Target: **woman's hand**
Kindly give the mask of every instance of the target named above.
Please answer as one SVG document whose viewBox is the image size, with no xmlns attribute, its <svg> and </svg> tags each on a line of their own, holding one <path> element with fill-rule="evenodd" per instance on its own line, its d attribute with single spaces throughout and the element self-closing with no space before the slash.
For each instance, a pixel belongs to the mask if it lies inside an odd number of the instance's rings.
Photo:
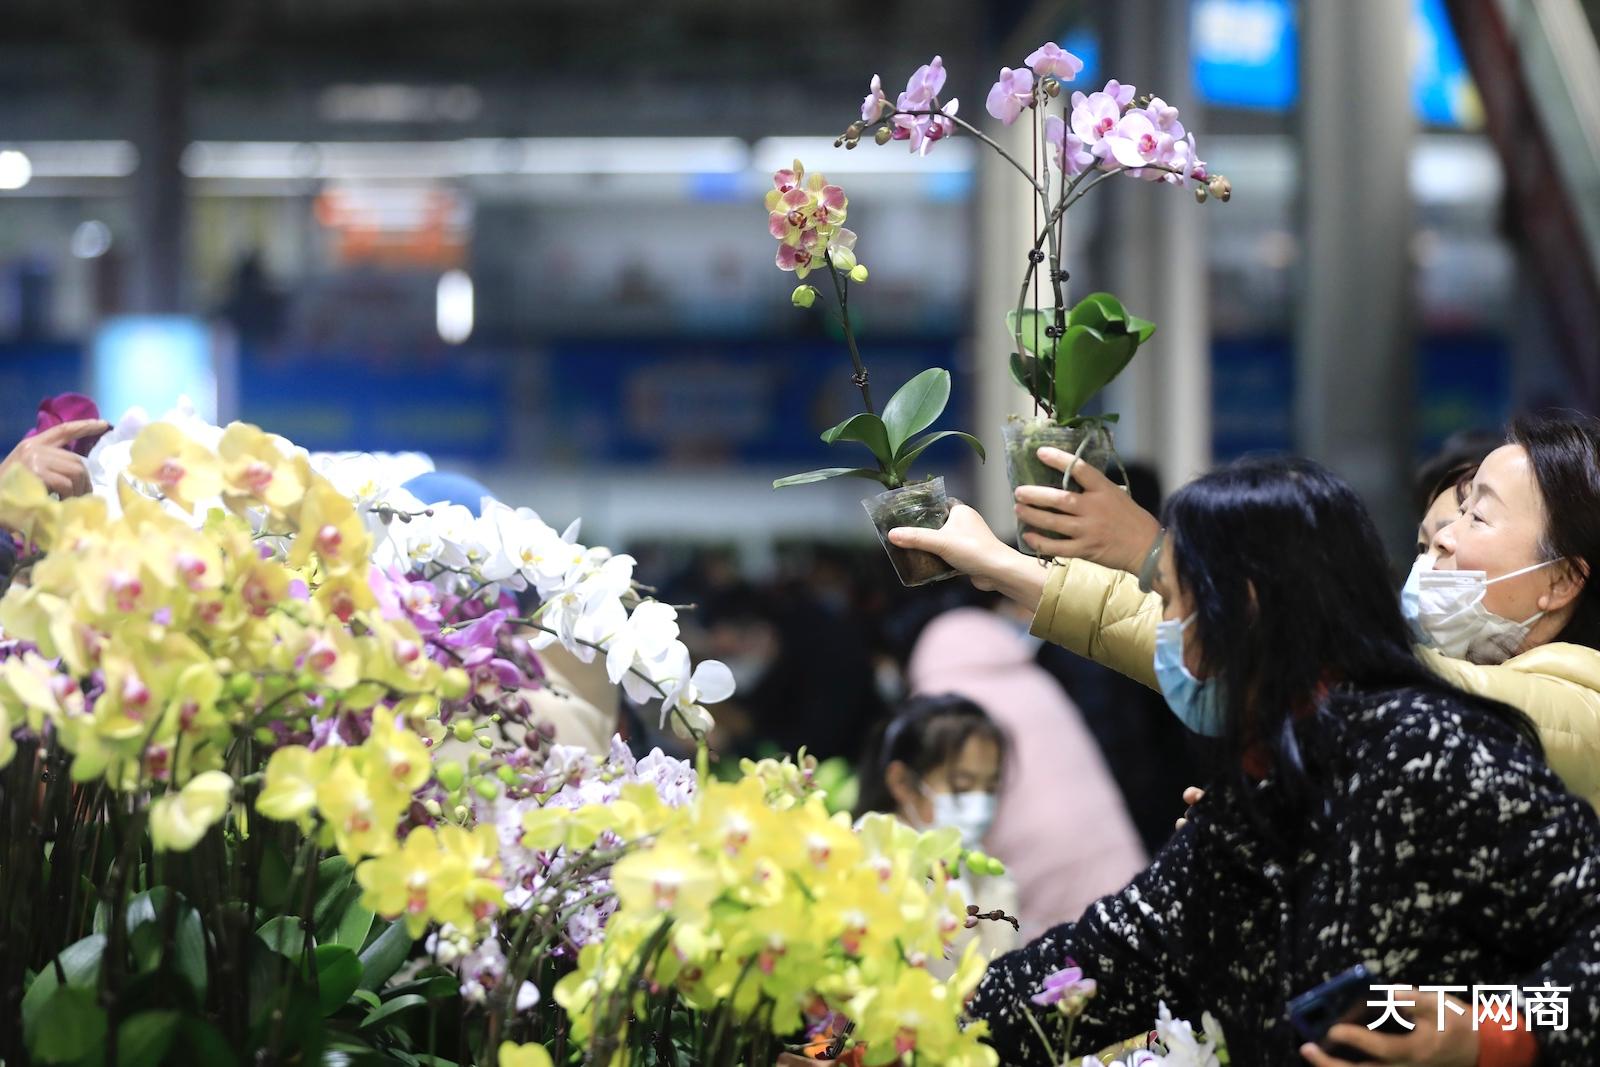
<svg viewBox="0 0 1600 1067">
<path fill-rule="evenodd" d="M 1190 808 L 1199 803 L 1206 793 L 1203 789 L 1191 786 L 1183 791 L 1182 798 L 1185 804 Z M 1181 829 L 1187 824 L 1187 811 L 1185 816 L 1176 820 L 1175 829 Z"/>
<path fill-rule="evenodd" d="M 0 462 L 0 474 L 17 463 L 31 471 L 41 479 L 49 490 L 64 498 L 88 493 L 91 487 L 84 459 L 70 449 L 70 444 L 80 438 L 105 432 L 110 424 L 96 418 L 59 423 L 23 440 Z"/>
<path fill-rule="evenodd" d="M 1015 491 L 1017 517 L 1029 525 L 1058 536 L 1045 536 L 1030 530 L 1025 536 L 1026 542 L 1043 556 L 1080 558 L 1130 573 L 1137 573 L 1161 528 L 1157 519 L 1134 502 L 1129 493 L 1088 462 L 1079 462 L 1074 454 L 1045 446 L 1037 452 L 1043 464 L 1073 477 L 1082 488 L 1081 493 L 1039 486 L 1019 486 Z"/>
<path fill-rule="evenodd" d="M 1441 993 L 1418 990 L 1415 996 L 1415 1006 L 1401 1009 L 1416 1026 L 1410 1032 L 1402 1034 L 1379 1033 L 1361 1025 L 1343 1023 L 1332 1026 L 1327 1035 L 1327 1042 L 1361 1050 L 1365 1057 L 1357 1067 L 1376 1067 L 1387 1064 L 1403 1064 L 1407 1067 L 1476 1067 L 1479 1051 L 1478 1035 L 1471 1024 L 1471 1008 L 1454 998 L 1446 998 L 1464 1009 L 1462 1014 L 1446 1009 L 1444 1030 L 1437 1029 Z M 1352 1067 L 1351 1061 L 1334 1057 L 1316 1045 L 1308 1043 L 1301 1048 L 1302 1057 L 1315 1067 Z"/>
<path fill-rule="evenodd" d="M 1036 610 L 1043 593 L 1046 572 L 1039 562 L 998 539 L 975 509 L 957 502 L 952 508 L 945 525 L 938 530 L 901 526 L 890 531 L 889 539 L 895 546 L 933 553 L 970 577 L 976 588 L 996 590 L 1030 610 Z"/>
</svg>

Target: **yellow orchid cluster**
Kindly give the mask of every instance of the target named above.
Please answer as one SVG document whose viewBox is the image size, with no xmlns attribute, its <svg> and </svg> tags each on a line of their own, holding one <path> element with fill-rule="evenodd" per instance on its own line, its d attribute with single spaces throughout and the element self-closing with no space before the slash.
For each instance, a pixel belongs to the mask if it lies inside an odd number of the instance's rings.
<svg viewBox="0 0 1600 1067">
<path fill-rule="evenodd" d="M 720 1008 L 779 1035 L 791 1034 L 831 1009 L 853 1019 L 869 1064 L 887 1063 L 914 1052 L 918 1061 L 968 1067 L 994 1067 L 995 1053 L 980 1042 L 983 1026 L 960 1027 L 962 1007 L 985 967 L 973 941 L 949 981 L 935 979 L 925 964 L 945 955 L 966 922 L 966 902 L 949 877 L 961 851 L 954 830 L 920 834 L 888 815 L 869 815 L 855 828 L 846 814 L 828 815 L 822 794 L 797 788 L 804 768 L 763 760 L 735 784 L 703 778 L 693 802 L 676 808 L 664 805 L 649 785 L 629 785 L 614 803 L 569 809 L 539 808 L 526 813 L 524 846 L 541 850 L 588 848 L 607 830 L 631 845 L 610 874 L 619 903 L 602 940 L 582 947 L 576 969 L 557 984 L 554 998 L 571 1016 L 576 1040 L 623 1041 L 625 1028 L 654 1017 L 642 989 L 670 992 L 690 1008 L 708 1013 Z"/>
<path fill-rule="evenodd" d="M 12 730 L 23 725 L 36 737 L 52 737 L 70 755 L 70 776 L 81 783 L 103 778 L 114 790 L 154 793 L 149 823 L 157 848 L 187 849 L 228 812 L 236 778 L 257 770 L 253 748 L 306 729 L 309 715 L 330 716 L 394 701 L 394 717 L 376 714 L 372 740 L 323 766 L 316 796 L 340 848 L 354 855 L 382 851 L 354 831 L 356 810 L 370 804 L 374 838 L 386 834 L 394 847 L 393 795 L 382 790 L 343 788 L 351 779 L 384 775 L 397 795 L 432 775 L 428 751 L 417 731 L 437 731 L 438 696 L 467 685 L 463 671 L 446 671 L 425 655 L 422 639 L 408 620 L 383 618 L 368 580 L 371 540 L 353 503 L 311 468 L 304 453 L 248 424 L 233 423 L 210 448 L 170 423 L 156 422 L 133 439 L 128 472 L 107 495 L 55 501 L 36 477 L 18 464 L 0 480 L 0 525 L 19 532 L 41 555 L 0 600 L 0 630 L 38 649 L 0 661 L 0 767 L 15 757 Z M 287 748 L 276 756 L 287 768 L 298 756 Z"/>
</svg>

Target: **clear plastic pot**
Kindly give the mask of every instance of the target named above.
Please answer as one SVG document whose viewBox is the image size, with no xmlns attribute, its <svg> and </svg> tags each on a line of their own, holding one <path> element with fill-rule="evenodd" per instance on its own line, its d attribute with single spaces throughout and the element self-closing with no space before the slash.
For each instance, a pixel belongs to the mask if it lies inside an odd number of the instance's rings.
<svg viewBox="0 0 1600 1067">
<path fill-rule="evenodd" d="M 880 541 L 889 557 L 902 584 L 907 587 L 916 587 L 955 576 L 958 572 L 938 556 L 924 551 L 901 548 L 890 543 L 887 532 L 897 527 L 942 528 L 949 516 L 950 504 L 942 477 L 891 490 L 861 501 L 875 525 Z"/>
<path fill-rule="evenodd" d="M 1046 417 L 1024 418 L 1014 416 L 1007 421 L 1003 433 L 1007 473 L 1013 490 L 1022 485 L 1062 488 L 1062 474 L 1039 460 L 1037 453 L 1040 447 L 1052 447 L 1076 454 L 1080 460 L 1106 472 L 1117 459 L 1110 433 L 1101 424 L 1093 423 L 1083 426 L 1063 426 Z M 1060 535 L 1045 531 L 1038 531 L 1019 520 L 1017 524 L 1017 544 L 1020 550 L 1031 555 L 1038 555 L 1023 539 L 1024 533 L 1032 531 L 1057 539 Z M 1081 488 L 1075 480 L 1069 480 L 1066 488 L 1076 491 Z"/>
</svg>

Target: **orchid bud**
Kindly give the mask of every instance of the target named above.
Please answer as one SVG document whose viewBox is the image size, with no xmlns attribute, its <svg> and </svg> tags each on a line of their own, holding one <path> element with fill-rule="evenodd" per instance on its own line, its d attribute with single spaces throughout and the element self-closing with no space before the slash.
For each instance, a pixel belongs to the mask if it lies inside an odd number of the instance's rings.
<svg viewBox="0 0 1600 1067">
<path fill-rule="evenodd" d="M 454 792 L 460 788 L 464 779 L 464 770 L 459 762 L 444 762 L 436 765 L 435 774 L 440 784 L 449 792 Z"/>
<path fill-rule="evenodd" d="M 499 794 L 499 788 L 495 780 L 482 776 L 474 781 L 473 788 L 477 795 L 483 799 L 489 801 L 495 800 Z"/>
<path fill-rule="evenodd" d="M 470 742 L 474 736 L 474 725 L 469 719 L 459 719 L 451 725 L 452 733 L 459 742 Z"/>
<path fill-rule="evenodd" d="M 437 799 L 432 798 L 428 798 L 421 802 L 424 810 L 432 819 L 441 819 L 443 814 L 442 807 Z"/>
<path fill-rule="evenodd" d="M 812 286 L 807 284 L 796 287 L 791 295 L 791 303 L 798 308 L 808 308 L 812 307 L 818 295 L 818 291 Z"/>
<path fill-rule="evenodd" d="M 847 128 L 844 134 L 844 139 L 848 141 L 858 140 L 864 131 L 863 125 L 859 120 L 850 124 Z"/>
<path fill-rule="evenodd" d="M 855 255 L 852 249 L 839 245 L 829 248 L 828 255 L 833 267 L 837 270 L 848 272 L 854 269 L 857 264 Z"/>
<path fill-rule="evenodd" d="M 858 283 L 863 283 L 867 280 L 868 274 L 868 269 L 863 264 L 857 264 L 849 273 L 851 280 Z"/>
<path fill-rule="evenodd" d="M 487 735 L 482 735 L 477 738 L 478 745 L 485 750 L 493 749 L 495 743 L 493 738 Z"/>
<path fill-rule="evenodd" d="M 874 136 L 875 142 L 880 146 L 888 143 L 892 138 L 892 131 L 890 127 L 886 126 L 882 126 L 876 132 Z"/>
<path fill-rule="evenodd" d="M 1197 203 L 1205 203 L 1208 197 L 1206 186 L 1202 184 L 1194 186 L 1194 193 Z"/>
<path fill-rule="evenodd" d="M 505 784 L 509 786 L 514 785 L 518 782 L 519 776 L 515 768 L 508 765 L 501 765 L 497 771 L 498 778 Z"/>
<path fill-rule="evenodd" d="M 1054 75 L 1045 77 L 1042 81 L 1042 85 L 1045 92 L 1049 97 L 1054 98 L 1058 97 L 1061 91 L 1061 86 L 1059 81 Z"/>
<path fill-rule="evenodd" d="M 1209 186 L 1210 194 L 1226 204 L 1231 198 L 1231 183 L 1226 177 L 1219 175 L 1210 179 Z"/>
</svg>

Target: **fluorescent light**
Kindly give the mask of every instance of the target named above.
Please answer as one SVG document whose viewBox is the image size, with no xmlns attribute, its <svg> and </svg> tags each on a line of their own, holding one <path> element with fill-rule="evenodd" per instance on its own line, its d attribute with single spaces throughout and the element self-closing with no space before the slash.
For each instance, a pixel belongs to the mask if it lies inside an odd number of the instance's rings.
<svg viewBox="0 0 1600 1067">
<path fill-rule="evenodd" d="M 905 141 L 892 141 L 880 147 L 868 137 L 854 150 L 834 147 L 832 137 L 771 137 L 758 140 L 753 147 L 751 164 L 755 169 L 768 173 L 791 166 L 795 159 L 801 160 L 808 168 L 829 175 L 853 173 L 915 173 L 971 171 L 975 165 L 974 146 L 970 138 L 959 131 L 951 138 L 937 142 L 923 158 L 909 151 Z"/>
<path fill-rule="evenodd" d="M 70 242 L 70 249 L 73 256 L 82 259 L 93 259 L 103 255 L 111 248 L 113 237 L 110 229 L 103 221 L 90 219 L 83 222 L 76 228 Z"/>
<path fill-rule="evenodd" d="M 469 275 L 458 269 L 448 271 L 440 277 L 436 292 L 436 326 L 440 338 L 450 344 L 460 344 L 469 338 L 474 325 L 474 287 Z"/>
<path fill-rule="evenodd" d="M 27 185 L 33 174 L 32 164 L 28 156 L 21 151 L 13 150 L 0 151 L 0 190 L 17 190 Z"/>
<path fill-rule="evenodd" d="M 138 166 L 138 151 L 131 142 L 115 140 L 94 141 L 78 140 L 74 141 L 42 141 L 18 143 L 16 147 L 29 158 L 33 178 L 113 178 L 129 176 Z"/>
</svg>

